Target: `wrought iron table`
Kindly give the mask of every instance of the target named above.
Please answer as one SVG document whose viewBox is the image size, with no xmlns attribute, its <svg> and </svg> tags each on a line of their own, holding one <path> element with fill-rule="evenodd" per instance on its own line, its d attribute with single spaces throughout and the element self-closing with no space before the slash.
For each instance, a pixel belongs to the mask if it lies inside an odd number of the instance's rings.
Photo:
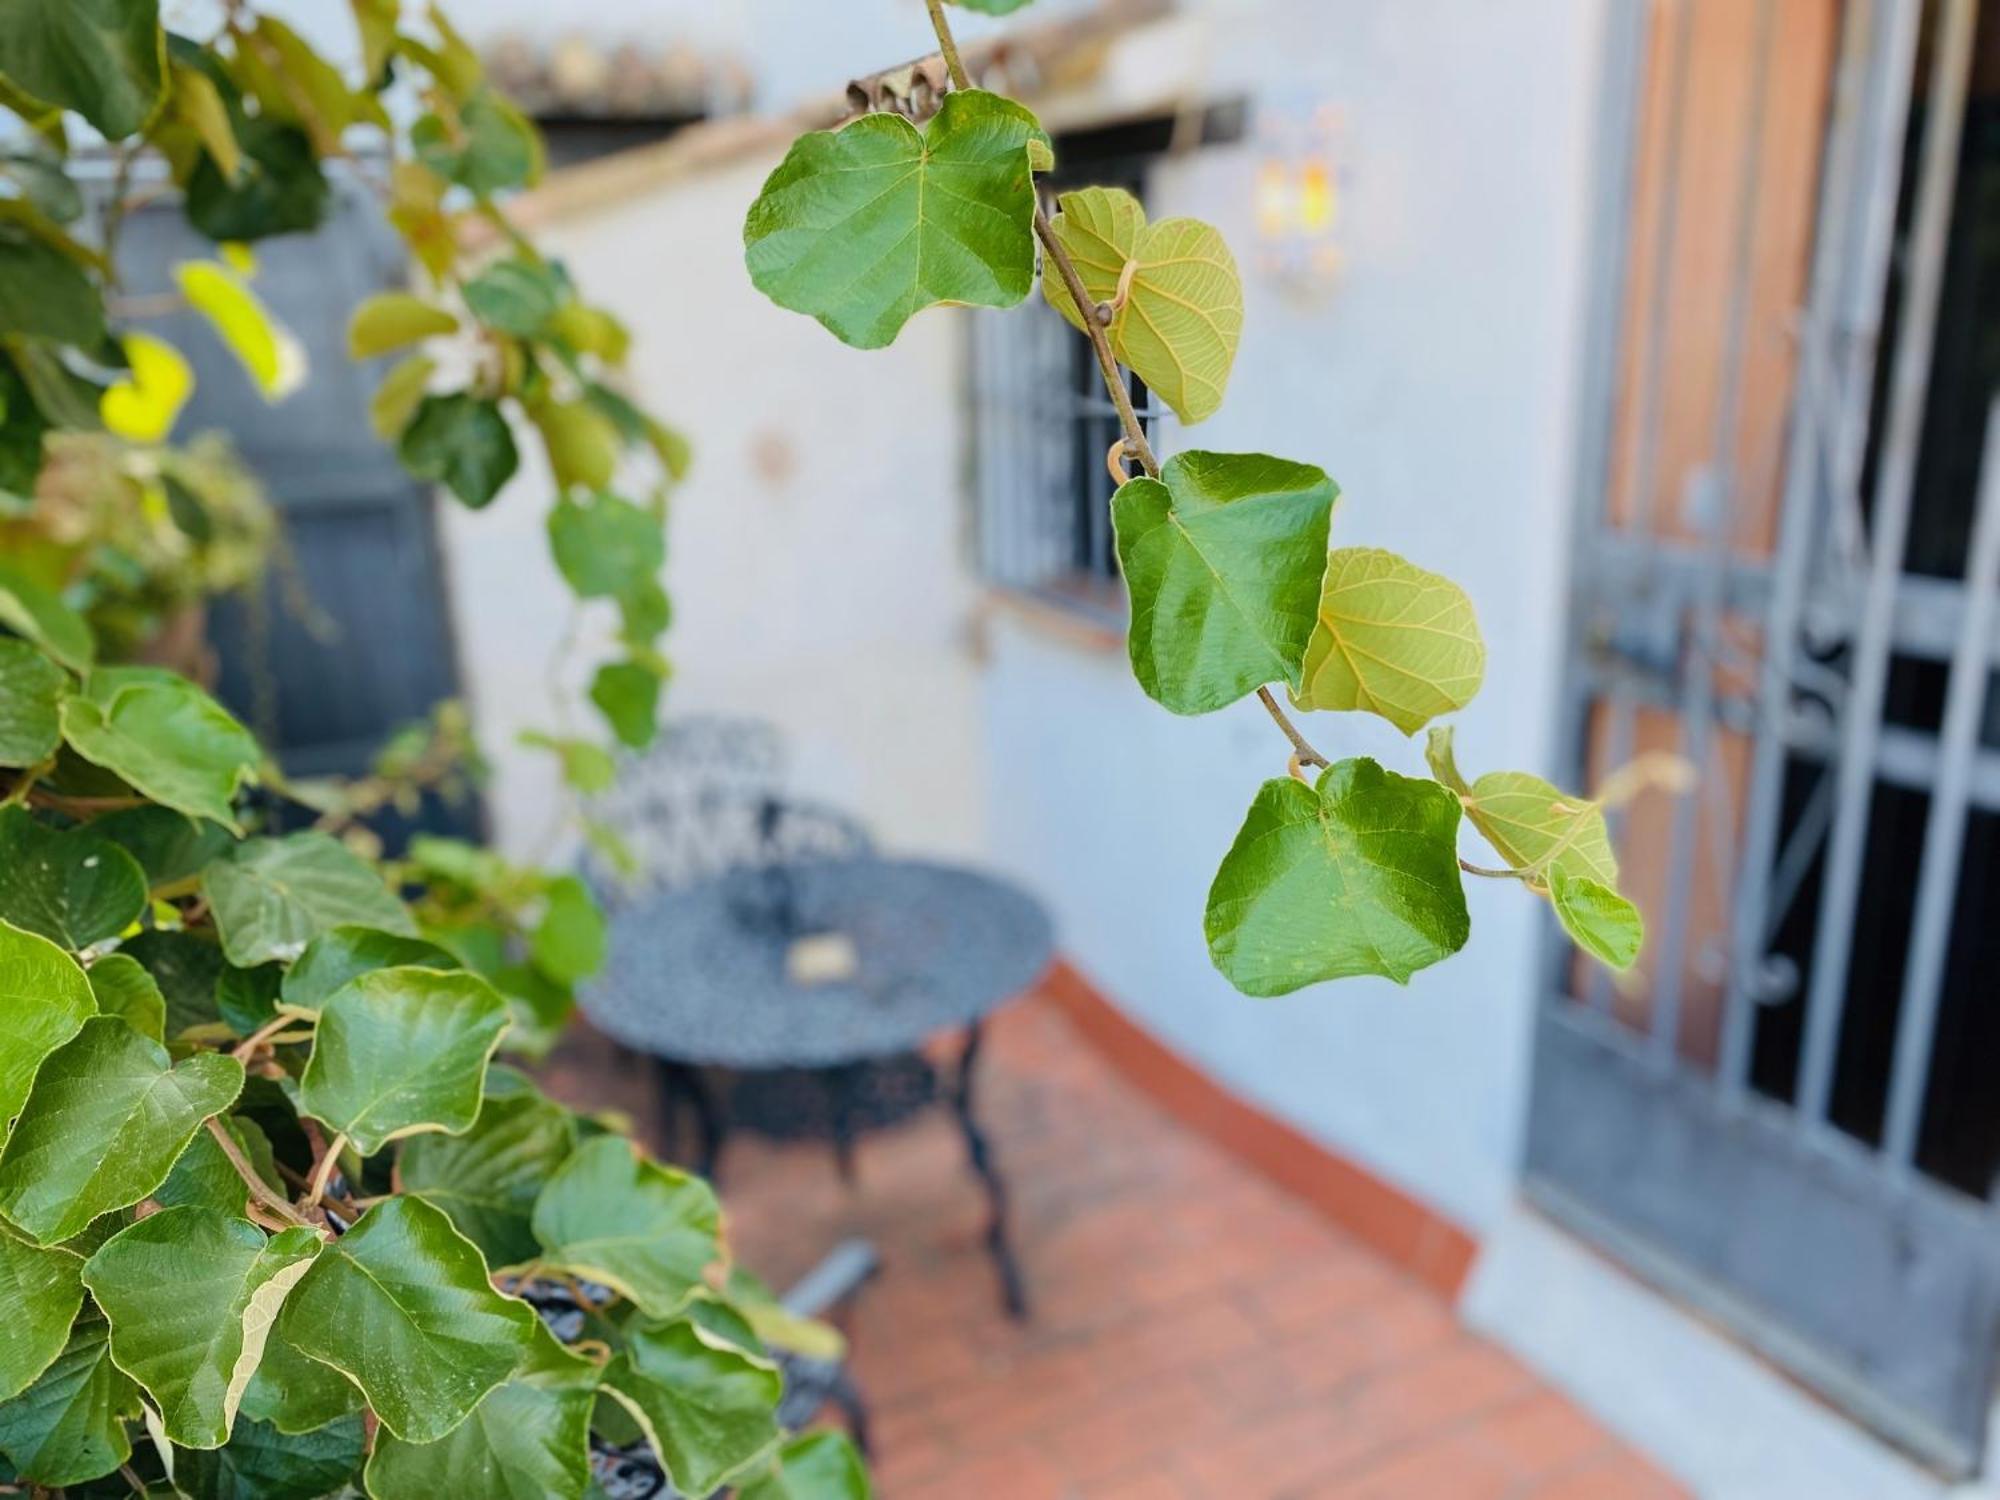
<svg viewBox="0 0 2000 1500">
<path fill-rule="evenodd" d="M 1049 918 L 1032 897 L 991 876 L 940 864 L 865 856 L 807 860 L 736 868 L 694 884 L 652 890 L 613 910 L 609 965 L 582 995 L 587 1015 L 609 1037 L 655 1058 L 672 1121 L 683 1107 L 692 1111 L 699 1134 L 697 1166 L 712 1177 L 727 1131 L 740 1122 L 781 1134 L 825 1134 L 850 1174 L 855 1137 L 940 1098 L 951 1107 L 990 1207 L 986 1239 L 1010 1313 L 1025 1316 L 1025 1291 L 1008 1235 L 1006 1187 L 974 1109 L 974 1083 L 985 1018 L 1036 980 L 1054 950 Z M 814 942 L 832 943 L 840 958 L 820 983 L 800 976 L 799 953 Z M 961 1038 L 948 1080 L 939 1080 L 921 1050 L 926 1041 L 950 1032 Z"/>
</svg>

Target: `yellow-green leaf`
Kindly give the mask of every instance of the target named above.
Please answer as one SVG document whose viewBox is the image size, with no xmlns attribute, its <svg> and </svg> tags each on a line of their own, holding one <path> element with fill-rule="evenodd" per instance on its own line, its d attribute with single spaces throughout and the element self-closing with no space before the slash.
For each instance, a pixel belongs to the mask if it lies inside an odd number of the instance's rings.
<svg viewBox="0 0 2000 1500">
<path fill-rule="evenodd" d="M 306 374 L 306 356 L 299 342 L 270 315 L 256 295 L 229 268 L 218 262 L 182 262 L 174 268 L 175 280 L 192 307 L 201 314 L 244 367 L 267 402 L 281 400 L 301 384 Z"/>
<path fill-rule="evenodd" d="M 1303 688 L 1292 696 L 1300 708 L 1372 711 L 1408 735 L 1436 716 L 1461 708 L 1476 694 L 1484 675 L 1485 649 L 1470 601 L 1457 585 L 1390 552 L 1370 547 L 1334 549 L 1328 557 L 1315 628 L 1305 650 Z"/>
<path fill-rule="evenodd" d="M 413 354 L 400 361 L 386 374 L 370 400 L 369 417 L 371 428 L 377 437 L 384 442 L 395 442 L 409 425 L 426 392 L 428 383 L 436 368 L 436 361 L 425 355 Z"/>
<path fill-rule="evenodd" d="M 1601 806 L 1589 799 L 1564 793 L 1544 779 L 1525 772 L 1488 772 L 1468 785 L 1457 768 L 1450 727 L 1431 729 L 1425 754 L 1435 777 L 1458 795 L 1470 820 L 1511 868 L 1524 874 L 1537 889 L 1545 889 L 1552 874 L 1586 878 L 1615 889 L 1619 871 Z"/>
<path fill-rule="evenodd" d="M 1118 356 L 1187 423 L 1202 421 L 1220 407 L 1243 325 L 1243 293 L 1235 262 L 1219 231 L 1192 218 L 1171 218 L 1149 225 L 1139 201 L 1121 189 L 1089 188 L 1063 195 L 1053 226 L 1093 301 L 1115 308 L 1106 331 Z M 1042 280 L 1048 301 L 1079 329 L 1084 325 L 1063 278 L 1050 269 Z"/>
<path fill-rule="evenodd" d="M 459 326 L 457 318 L 447 310 L 434 305 L 413 294 L 400 291 L 386 291 L 369 296 L 353 312 L 348 327 L 348 351 L 353 359 L 369 359 L 421 340 L 455 331 Z"/>
<path fill-rule="evenodd" d="M 134 443 L 153 444 L 165 440 L 193 389 L 195 380 L 189 363 L 172 344 L 148 334 L 136 331 L 125 334 L 121 341 L 129 367 L 126 375 L 107 388 L 100 399 L 100 413 L 106 429 Z"/>
<path fill-rule="evenodd" d="M 1644 919 L 1636 905 L 1613 889 L 1593 879 L 1555 871 L 1550 880 L 1550 896 L 1559 921 L 1576 944 L 1617 971 L 1627 970 L 1635 963 L 1644 942 Z"/>
</svg>

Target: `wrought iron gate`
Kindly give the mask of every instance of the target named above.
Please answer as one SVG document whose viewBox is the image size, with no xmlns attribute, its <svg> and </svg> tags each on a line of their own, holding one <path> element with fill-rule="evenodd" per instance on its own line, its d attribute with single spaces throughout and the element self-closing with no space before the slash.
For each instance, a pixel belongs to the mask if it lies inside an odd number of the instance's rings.
<svg viewBox="0 0 2000 1500">
<path fill-rule="evenodd" d="M 1989 686 L 2000 649 L 2000 399 L 2000 3 L 1989 0 L 1615 0 L 1606 77 L 1598 243 L 1564 736 L 1571 781 L 1593 782 L 1641 750 L 1674 750 L 1698 767 L 1695 795 L 1617 814 L 1621 860 L 1650 923 L 1648 966 L 1623 988 L 1551 946 L 1528 1143 L 1529 1192 L 1550 1212 L 1712 1315 L 1838 1404 L 1944 1472 L 1970 1472 L 1984 1445 L 2000 1331 L 2000 691 Z"/>
</svg>

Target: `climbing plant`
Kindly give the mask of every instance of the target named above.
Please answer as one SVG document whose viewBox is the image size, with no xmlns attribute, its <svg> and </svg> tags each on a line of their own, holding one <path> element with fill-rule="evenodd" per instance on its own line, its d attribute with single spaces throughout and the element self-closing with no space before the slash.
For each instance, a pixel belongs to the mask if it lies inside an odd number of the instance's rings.
<svg viewBox="0 0 2000 1500">
<path fill-rule="evenodd" d="M 500 199 L 539 174 L 541 143 L 439 12 L 405 16 L 397 0 L 354 0 L 363 72 L 350 77 L 277 18 L 230 0 L 213 36 L 164 29 L 156 0 L 10 0 L 0 7 L 0 104 L 19 122 L 0 151 L 0 1304 L 0 1492 L 253 1499 L 603 1496 L 730 1489 L 749 1500 L 853 1500 L 868 1483 L 845 1438 L 780 1431 L 781 1353 L 830 1354 L 828 1331 L 793 1321 L 730 1260 L 718 1203 L 704 1182 L 644 1157 L 612 1124 L 559 1107 L 508 1058 L 546 1042 L 602 956 L 604 925 L 587 888 L 460 841 L 426 837 L 387 862 L 363 821 L 469 775 L 465 715 L 450 706 L 389 744 L 372 776 L 336 784 L 294 781 L 192 676 L 139 659 L 180 607 L 244 579 L 268 550 L 270 519 L 217 439 L 174 437 L 194 376 L 183 351 L 140 326 L 163 307 L 119 284 L 119 241 L 142 206 L 171 201 L 216 252 L 175 266 L 166 309 L 193 308 L 274 402 L 309 378 L 300 349 L 256 294 L 254 241 L 321 228 L 340 172 L 378 187 L 424 284 L 368 298 L 349 327 L 353 357 L 400 356 L 377 388 L 371 418 L 408 470 L 477 509 L 493 502 L 519 464 L 516 433 L 535 432 L 560 493 L 547 522 L 554 562 L 579 599 L 616 613 L 619 645 L 589 688 L 609 735 L 537 734 L 582 794 L 615 775 L 614 746 L 649 742 L 667 666 L 657 647 L 670 613 L 658 580 L 667 489 L 688 461 L 684 442 L 620 391 L 626 332 L 509 222 Z M 586 829 L 615 862 L 615 834 Z"/>
<path fill-rule="evenodd" d="M 1617 970 L 1634 964 L 1644 935 L 1639 910 L 1619 892 L 1602 800 L 1568 794 L 1523 771 L 1461 776 L 1443 717 L 1467 705 L 1482 684 L 1487 657 L 1471 603 L 1459 586 L 1386 550 L 1332 545 L 1338 487 L 1316 464 L 1262 454 L 1185 451 L 1160 462 L 1137 418 L 1120 366 L 1128 367 L 1188 425 L 1220 408 L 1243 327 L 1243 292 L 1230 250 L 1215 228 L 1187 217 L 1151 222 L 1130 193 L 1096 186 L 1062 194 L 1049 215 L 1034 179 L 1055 167 L 1053 142 L 1021 103 L 973 86 L 940 0 L 925 0 L 952 87 L 925 124 L 887 111 L 799 137 L 751 205 L 743 233 L 751 281 L 778 305 L 812 316 L 842 341 L 864 350 L 890 344 L 910 317 L 931 306 L 1013 307 L 1040 282 L 1046 301 L 1088 338 L 1123 431 L 1107 459 L 1120 483 L 1110 502 L 1117 559 L 1130 596 L 1129 655 L 1134 676 L 1147 695 L 1175 714 L 1209 714 L 1254 694 L 1290 745 L 1288 775 L 1263 783 L 1214 878 L 1204 915 L 1207 946 L 1217 969 L 1242 992 L 1269 997 L 1342 976 L 1381 975 L 1400 982 L 1461 950 L 1470 935 L 1464 877 L 1510 878 L 1544 899 L 1577 945 Z M 1283 688 L 1293 710 L 1374 713 L 1408 735 L 1428 726 L 1427 777 L 1387 769 L 1366 756 L 1330 762 L 1305 736 L 1272 688 Z M 1465 820 L 1500 854 L 1501 867 L 1478 866 L 1458 853 Z M 957 0 L 992 15 L 1017 10 L 1028 0 Z"/>
</svg>

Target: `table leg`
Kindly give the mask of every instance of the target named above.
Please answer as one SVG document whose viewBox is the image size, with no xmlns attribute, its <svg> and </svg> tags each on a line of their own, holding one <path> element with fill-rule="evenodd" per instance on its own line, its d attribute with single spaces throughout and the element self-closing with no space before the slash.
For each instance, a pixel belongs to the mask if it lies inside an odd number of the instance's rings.
<svg viewBox="0 0 2000 1500">
<path fill-rule="evenodd" d="M 1024 1321 L 1029 1316 L 1024 1283 L 1008 1234 L 1008 1191 L 989 1144 L 976 1119 L 974 1109 L 975 1072 L 983 1038 L 983 1023 L 974 1021 L 967 1029 L 950 1101 L 965 1141 L 971 1169 L 984 1186 L 990 1207 L 986 1244 L 1000 1280 L 1003 1303 L 1011 1318 Z"/>
<path fill-rule="evenodd" d="M 726 1128 L 719 1103 L 698 1069 L 691 1065 L 668 1059 L 655 1059 L 656 1075 L 660 1084 L 665 1121 L 671 1132 L 675 1155 L 681 1155 L 681 1106 L 685 1105 L 694 1118 L 696 1133 L 692 1169 L 712 1183 L 715 1177 Z"/>
</svg>

